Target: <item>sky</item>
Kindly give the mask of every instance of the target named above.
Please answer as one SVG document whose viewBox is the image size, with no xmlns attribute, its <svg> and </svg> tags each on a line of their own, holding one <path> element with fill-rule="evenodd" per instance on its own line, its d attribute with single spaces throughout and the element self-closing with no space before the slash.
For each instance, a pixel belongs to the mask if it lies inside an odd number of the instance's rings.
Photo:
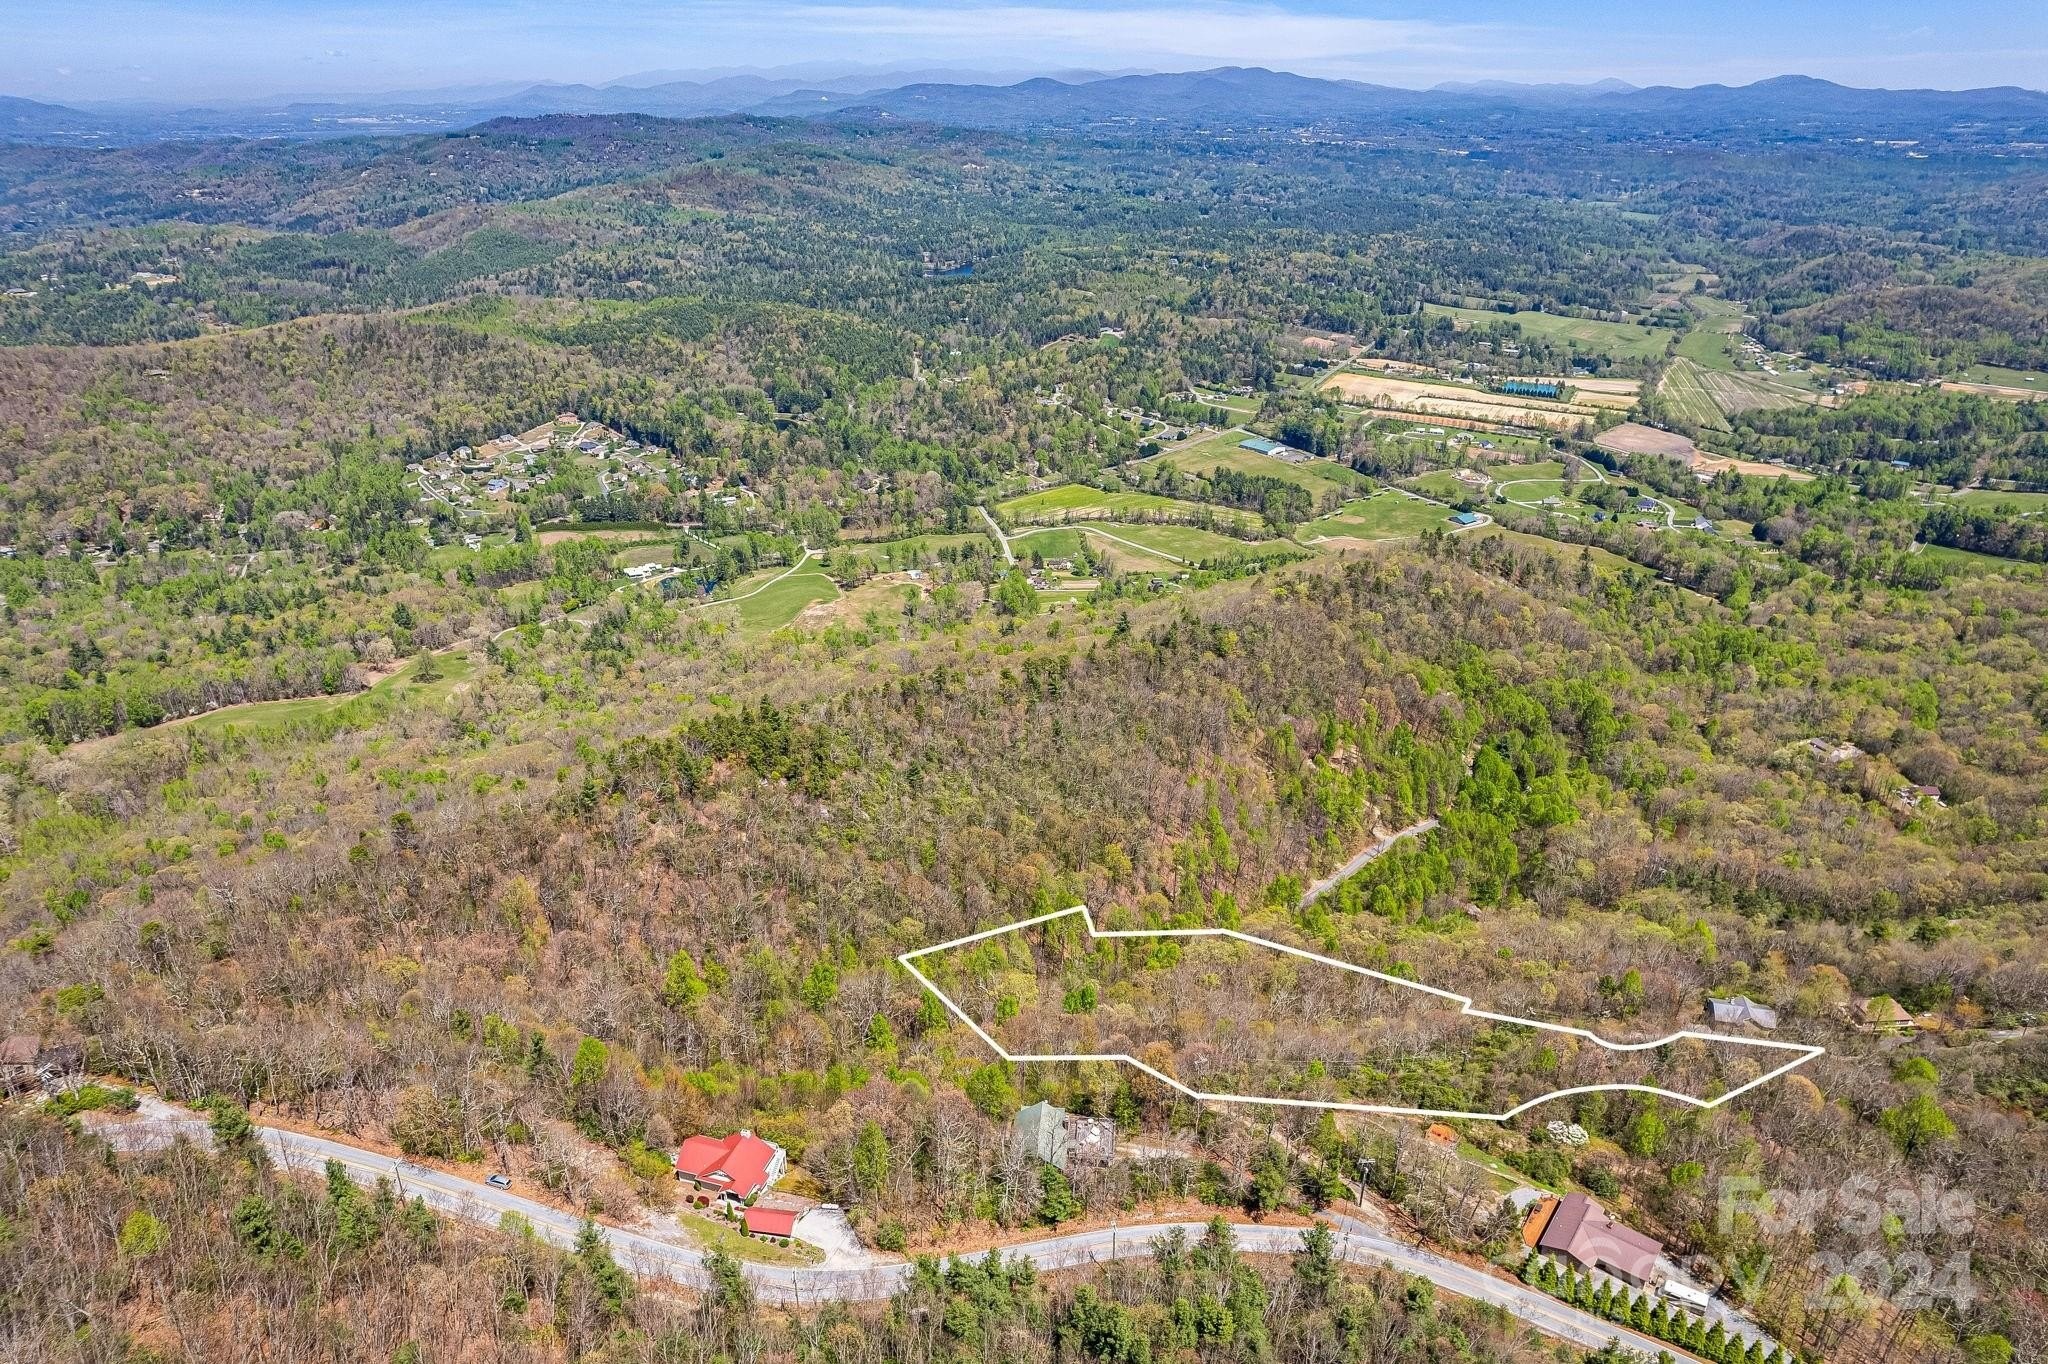
<svg viewBox="0 0 2048 1364">
<path fill-rule="evenodd" d="M 1591 81 L 1612 76 L 1638 84 L 1741 83 L 1780 74 L 1805 74 L 1870 87 L 2048 86 L 2048 3 L 2037 0 L 1358 0 L 584 0 L 9 0 L 0 47 L 0 93 L 61 103 L 112 100 L 217 101 L 285 94 L 397 91 L 533 80 L 598 83 L 650 69 L 771 68 L 790 64 L 940 66 L 1009 72 L 1084 69 L 1190 70 L 1219 65 L 1253 65 L 1417 87 L 1448 80 Z"/>
</svg>

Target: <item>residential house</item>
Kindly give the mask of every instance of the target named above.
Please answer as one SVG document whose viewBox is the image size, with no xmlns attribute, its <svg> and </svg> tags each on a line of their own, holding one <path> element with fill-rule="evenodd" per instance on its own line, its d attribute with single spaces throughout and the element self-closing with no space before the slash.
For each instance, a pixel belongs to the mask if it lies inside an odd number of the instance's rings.
<svg viewBox="0 0 2048 1364">
<path fill-rule="evenodd" d="M 697 1192 L 690 1199 L 702 1207 L 721 1197 L 741 1204 L 773 1185 L 787 1169 L 786 1153 L 780 1147 L 743 1130 L 723 1138 L 695 1134 L 681 1143 L 676 1160 L 676 1179 L 689 1183 Z"/>
<path fill-rule="evenodd" d="M 1597 1270 L 1640 1289 L 1652 1282 L 1663 1247 L 1657 1240 L 1613 1221 L 1599 1205 L 1582 1193 L 1567 1194 L 1550 1211 L 1536 1241 L 1537 1250 L 1555 1255 L 1589 1272 Z"/>
<path fill-rule="evenodd" d="M 1063 1171 L 1075 1166 L 1108 1166 L 1115 1157 L 1115 1128 L 1108 1120 L 1071 1114 L 1045 1100 L 1020 1110 L 1013 1123 L 1013 1145 L 1028 1155 Z"/>
<path fill-rule="evenodd" d="M 1766 1030 L 1774 1030 L 1778 1025 L 1778 1014 L 1776 1010 L 1756 1003 L 1744 996 L 1737 996 L 1730 999 L 1711 999 L 1707 1001 L 1709 1013 L 1715 1023 L 1726 1025 L 1748 1024 Z"/>
<path fill-rule="evenodd" d="M 1803 741 L 1805 746 L 1818 757 L 1833 764 L 1842 764 L 1864 755 L 1863 750 L 1852 743 L 1835 741 L 1818 737 L 1814 737 Z"/>
<path fill-rule="evenodd" d="M 1858 1001 L 1854 1007 L 1859 1031 L 1890 1035 L 1900 1035 L 1912 1032 L 1918 1026 L 1907 1010 L 1891 997 L 1881 995 Z"/>
<path fill-rule="evenodd" d="M 1469 511 L 1456 512 L 1449 518 L 1452 523 L 1461 527 L 1468 527 L 1480 524 L 1483 518 L 1477 513 Z"/>
</svg>

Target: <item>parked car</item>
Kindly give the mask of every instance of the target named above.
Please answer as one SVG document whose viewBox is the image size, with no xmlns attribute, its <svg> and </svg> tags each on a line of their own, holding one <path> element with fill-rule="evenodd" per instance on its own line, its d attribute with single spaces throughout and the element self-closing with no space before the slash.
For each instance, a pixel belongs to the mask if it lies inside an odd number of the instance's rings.
<svg viewBox="0 0 2048 1364">
<path fill-rule="evenodd" d="M 511 1182 L 508 1175 L 501 1173 L 494 1173 L 488 1177 L 486 1182 L 491 1186 L 503 1189 L 510 1187 Z"/>
</svg>

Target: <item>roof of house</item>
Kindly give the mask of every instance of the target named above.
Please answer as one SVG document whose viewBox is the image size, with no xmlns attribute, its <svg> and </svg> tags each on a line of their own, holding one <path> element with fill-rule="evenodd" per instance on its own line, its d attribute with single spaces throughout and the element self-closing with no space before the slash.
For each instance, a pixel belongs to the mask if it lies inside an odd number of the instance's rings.
<svg viewBox="0 0 2048 1364">
<path fill-rule="evenodd" d="M 1014 1129 L 1018 1140 L 1029 1152 L 1048 1164 L 1063 1165 L 1067 1146 L 1066 1112 L 1048 1101 L 1041 1101 L 1020 1110 L 1014 1121 Z"/>
<path fill-rule="evenodd" d="M 795 1210 L 761 1207 L 757 1206 L 744 1209 L 742 1216 L 745 1228 L 749 1233 L 783 1237 L 791 1237 L 798 1214 Z"/>
<path fill-rule="evenodd" d="M 745 1132 L 738 1132 L 724 1138 L 696 1135 L 686 1138 L 679 1149 L 676 1164 L 678 1173 L 706 1184 L 717 1185 L 744 1197 L 764 1186 L 776 1152 L 774 1145 Z"/>
<path fill-rule="evenodd" d="M 1253 437 L 1240 441 L 1240 448 L 1251 450 L 1258 453 L 1266 454 L 1271 453 L 1281 448 L 1278 443 L 1264 438 Z"/>
<path fill-rule="evenodd" d="M 1479 522 L 1480 518 L 1478 513 L 1466 511 L 1455 513 L 1450 519 L 1455 523 L 1461 525 L 1473 525 Z"/>
<path fill-rule="evenodd" d="M 1708 1003 L 1714 1021 L 1720 1023 L 1750 1023 L 1765 1029 L 1775 1029 L 1779 1023 L 1777 1011 L 1750 1000 L 1744 996 L 1737 996 L 1730 999 L 1710 999 Z"/>
<path fill-rule="evenodd" d="M 1911 1023 L 1911 1016 L 1897 1001 L 1887 996 L 1878 996 L 1864 1002 L 1862 1012 L 1866 1019 L 1873 1022 L 1890 1023 Z"/>
<path fill-rule="evenodd" d="M 13 1035 L 0 1042 L 0 1065 L 31 1065 L 35 1063 L 40 1049 L 39 1039 L 32 1035 Z"/>
<path fill-rule="evenodd" d="M 1603 1209 L 1585 1194 L 1573 1193 L 1563 1197 L 1537 1242 L 1540 1249 L 1565 1253 L 1582 1264 L 1606 1266 L 1641 1281 L 1648 1281 L 1662 1252 L 1661 1242 L 1611 1220 Z"/>
</svg>

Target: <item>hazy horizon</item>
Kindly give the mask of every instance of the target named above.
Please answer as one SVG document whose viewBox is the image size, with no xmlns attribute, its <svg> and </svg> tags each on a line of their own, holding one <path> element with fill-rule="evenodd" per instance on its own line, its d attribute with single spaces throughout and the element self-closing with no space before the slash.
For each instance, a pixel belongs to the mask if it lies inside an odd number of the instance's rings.
<svg viewBox="0 0 2048 1364">
<path fill-rule="evenodd" d="M 1447 82 L 1589 83 L 1610 78 L 1637 85 L 1733 84 L 1795 73 L 1862 87 L 1956 89 L 2006 84 L 2039 89 L 2048 63 L 2048 6 L 2025 12 L 1976 0 L 1944 8 L 1938 26 L 1901 1 L 1802 0 L 1772 6 L 1752 0 L 1651 11 L 1619 0 L 1589 0 L 1572 8 L 1477 0 L 1459 6 L 1307 0 L 1174 6 L 1138 0 L 1088 7 L 1048 3 L 854 3 L 847 0 L 703 0 L 683 5 L 627 0 L 587 14 L 520 0 L 365 0 L 318 6 L 299 0 L 56 0 L 13 19 L 10 45 L 0 56 L 0 93 L 58 103 L 188 103 L 526 86 L 537 82 L 602 85 L 653 72 L 850 72 L 945 68 L 1007 78 L 1074 70 L 1188 71 L 1226 65 L 1259 66 L 1419 89 Z"/>
</svg>

